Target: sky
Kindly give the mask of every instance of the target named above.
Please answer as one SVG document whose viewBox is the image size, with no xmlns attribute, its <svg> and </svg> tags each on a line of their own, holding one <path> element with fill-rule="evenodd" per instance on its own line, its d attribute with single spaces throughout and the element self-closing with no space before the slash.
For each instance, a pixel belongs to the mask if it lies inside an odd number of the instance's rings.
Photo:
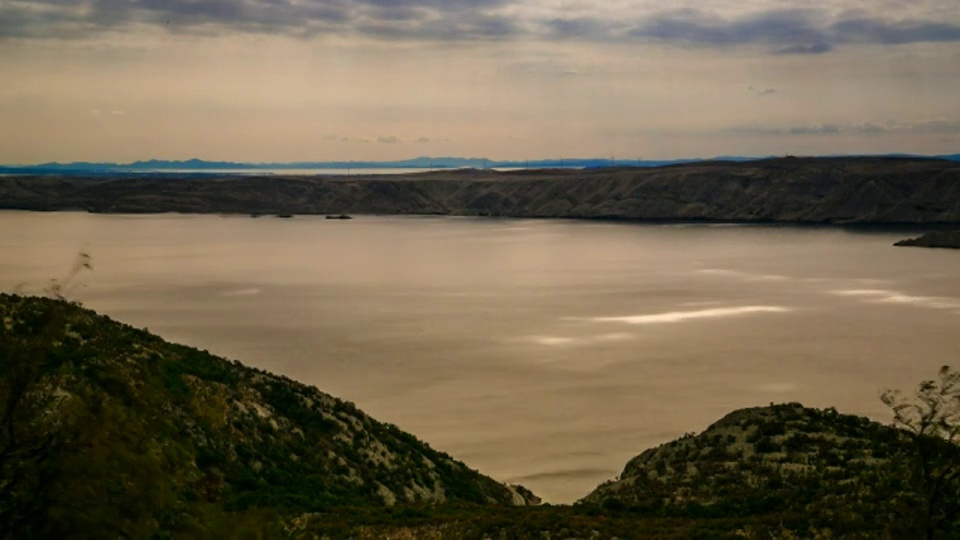
<svg viewBox="0 0 960 540">
<path fill-rule="evenodd" d="M 193 158 L 254 162 L 401 159 L 425 155 L 520 159 L 590 157 L 626 159 L 901 152 L 935 154 L 960 153 L 960 2 L 953 0 L 673 0 L 149 0 L 0 0 L 0 164 Z"/>
</svg>

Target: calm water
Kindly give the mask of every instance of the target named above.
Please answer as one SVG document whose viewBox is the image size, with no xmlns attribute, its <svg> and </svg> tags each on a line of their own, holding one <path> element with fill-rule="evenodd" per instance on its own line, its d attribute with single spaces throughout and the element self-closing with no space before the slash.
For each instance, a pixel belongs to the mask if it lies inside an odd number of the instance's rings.
<svg viewBox="0 0 960 540">
<path fill-rule="evenodd" d="M 0 212 L 0 289 L 40 289 L 46 279 L 64 274 L 78 250 L 92 253 L 95 269 L 72 294 L 90 307 L 163 336 L 295 378 L 352 401 L 377 418 L 394 423 L 498 480 L 523 483 L 551 502 L 570 502 L 619 472 L 627 460 L 644 449 L 707 426 L 734 408 L 791 400 L 886 419 L 878 394 L 885 387 L 909 388 L 943 364 L 960 362 L 960 252 L 890 247 L 903 234 L 792 227 L 622 224 L 558 221 L 362 216 L 350 221 L 169 215 L 139 216 Z"/>
</svg>

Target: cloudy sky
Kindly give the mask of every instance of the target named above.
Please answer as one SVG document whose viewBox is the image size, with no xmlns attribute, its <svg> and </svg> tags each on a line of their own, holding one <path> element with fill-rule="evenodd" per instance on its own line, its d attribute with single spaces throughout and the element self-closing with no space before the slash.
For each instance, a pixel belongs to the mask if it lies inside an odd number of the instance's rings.
<svg viewBox="0 0 960 540">
<path fill-rule="evenodd" d="M 496 159 L 563 157 L 671 158 L 737 155 L 912 152 L 932 154 L 960 152 L 960 2 L 953 0 L 673 0 L 133 0 L 0 0 L 0 163 L 86 160 L 123 161 L 152 158 L 253 161 L 391 159 L 428 155 L 484 156 Z"/>
</svg>

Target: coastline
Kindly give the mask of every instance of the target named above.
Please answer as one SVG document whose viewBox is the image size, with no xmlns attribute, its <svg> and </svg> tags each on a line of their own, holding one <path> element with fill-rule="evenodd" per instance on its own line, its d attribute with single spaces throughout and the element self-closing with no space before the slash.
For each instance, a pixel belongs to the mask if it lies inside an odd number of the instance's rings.
<svg viewBox="0 0 960 540">
<path fill-rule="evenodd" d="M 0 209 L 47 211 L 79 210 L 94 213 L 158 213 L 296 215 L 437 215 L 521 218 L 606 220 L 652 223 L 728 223 L 896 226 L 912 225 L 937 228 L 960 224 L 960 203 L 953 195 L 960 185 L 960 163 L 930 159 L 857 158 L 785 158 L 748 162 L 711 162 L 648 168 L 619 168 L 580 170 L 527 170 L 508 172 L 469 169 L 393 175 L 349 176 L 211 175 L 33 176 L 0 176 Z"/>
</svg>

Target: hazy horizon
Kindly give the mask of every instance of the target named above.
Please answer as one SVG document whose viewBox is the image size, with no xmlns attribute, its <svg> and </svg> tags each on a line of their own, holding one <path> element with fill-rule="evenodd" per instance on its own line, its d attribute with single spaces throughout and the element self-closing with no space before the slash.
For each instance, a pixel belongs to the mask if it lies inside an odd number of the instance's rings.
<svg viewBox="0 0 960 540">
<path fill-rule="evenodd" d="M 415 155 L 485 155 L 511 161 L 563 155 L 671 159 L 716 155 L 953 154 L 960 150 L 960 102 L 953 97 L 960 84 L 960 5 L 928 0 L 912 2 L 848 0 L 797 3 L 784 0 L 674 2 L 668 9 L 650 0 L 624 0 L 600 3 L 574 0 L 303 0 L 223 0 L 218 2 L 81 0 L 9 0 L 0 5 L 0 53 L 7 82 L 0 90 L 0 163 L 29 163 L 85 161 L 129 162 L 158 156 L 168 159 L 246 160 L 255 162 L 393 160 Z"/>
<path fill-rule="evenodd" d="M 181 159 L 168 159 L 155 157 L 127 162 L 93 161 L 86 160 L 67 162 L 52 161 L 29 163 L 0 163 L 0 168 L 30 168 L 46 166 L 91 165 L 100 165 L 126 167 L 154 162 L 165 164 L 186 164 L 191 163 L 240 165 L 246 167 L 266 168 L 299 165 L 320 165 L 324 168 L 338 169 L 342 165 L 359 164 L 361 169 L 368 165 L 378 169 L 380 165 L 406 164 L 401 169 L 430 169 L 415 162 L 425 160 L 434 160 L 441 163 L 431 164 L 432 168 L 461 167 L 465 165 L 454 164 L 450 165 L 442 162 L 487 162 L 484 164 L 496 167 L 502 164 L 521 165 L 526 163 L 535 167 L 545 163 L 552 168 L 555 163 L 569 162 L 571 167 L 576 167 L 576 163 L 608 161 L 611 165 L 648 164 L 708 161 L 717 160 L 756 161 L 786 156 L 780 155 L 749 156 L 741 155 L 727 155 L 701 156 L 666 159 L 653 157 L 630 159 L 597 156 L 587 157 L 539 157 L 517 160 L 469 156 L 433 156 L 419 155 L 391 160 L 374 160 L 356 159 L 344 161 L 303 159 L 271 162 L 235 160 L 212 160 L 196 157 Z M 899 157 L 941 159 L 955 160 L 960 157 L 960 152 L 948 154 L 919 154 L 896 152 L 881 154 L 826 154 L 794 156 L 788 157 L 817 158 L 846 158 Z M 170 169 L 171 171 L 191 169 L 187 168 L 181 169 Z"/>
</svg>

